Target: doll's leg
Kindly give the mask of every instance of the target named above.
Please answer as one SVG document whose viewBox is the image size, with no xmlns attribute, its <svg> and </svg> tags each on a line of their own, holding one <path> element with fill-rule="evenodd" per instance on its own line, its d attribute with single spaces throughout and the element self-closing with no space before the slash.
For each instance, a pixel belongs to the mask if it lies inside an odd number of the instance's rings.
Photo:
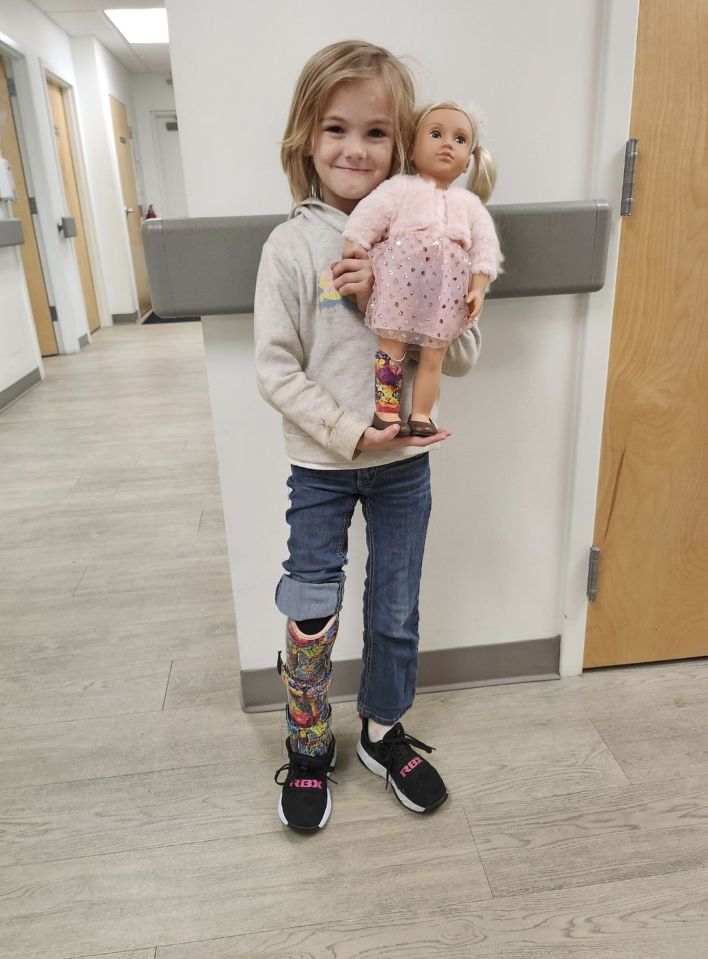
<svg viewBox="0 0 708 959">
<path fill-rule="evenodd" d="M 418 365 L 413 385 L 411 419 L 420 422 L 430 422 L 430 415 L 439 391 L 442 366 L 446 352 L 446 348 L 439 349 L 428 347 L 421 347 Z"/>
<path fill-rule="evenodd" d="M 405 354 L 405 344 L 398 341 L 379 337 L 375 361 L 375 410 L 377 418 L 388 423 L 400 423 L 400 404 Z"/>
</svg>

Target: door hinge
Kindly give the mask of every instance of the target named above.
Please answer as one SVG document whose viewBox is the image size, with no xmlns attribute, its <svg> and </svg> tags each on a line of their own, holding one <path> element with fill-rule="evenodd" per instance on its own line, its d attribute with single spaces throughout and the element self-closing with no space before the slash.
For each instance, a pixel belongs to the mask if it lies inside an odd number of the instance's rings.
<svg viewBox="0 0 708 959">
<path fill-rule="evenodd" d="M 35 197 L 29 196 L 28 199 L 29 207 L 31 215 L 37 215 L 38 211 Z"/>
<path fill-rule="evenodd" d="M 16 97 L 17 95 L 15 82 L 13 77 L 7 75 L 7 83 L 9 95 L 12 97 Z"/>
<path fill-rule="evenodd" d="M 592 546 L 590 550 L 588 569 L 587 590 L 587 598 L 589 602 L 593 602 L 597 599 L 600 549 L 598 546 Z"/>
<path fill-rule="evenodd" d="M 58 314 L 56 308 L 50 304 L 49 308 L 51 319 L 53 323 L 58 323 Z"/>
<path fill-rule="evenodd" d="M 636 166 L 638 154 L 638 139 L 629 139 L 626 145 L 621 204 L 620 212 L 621 216 L 627 216 L 631 215 L 633 206 Z"/>
</svg>

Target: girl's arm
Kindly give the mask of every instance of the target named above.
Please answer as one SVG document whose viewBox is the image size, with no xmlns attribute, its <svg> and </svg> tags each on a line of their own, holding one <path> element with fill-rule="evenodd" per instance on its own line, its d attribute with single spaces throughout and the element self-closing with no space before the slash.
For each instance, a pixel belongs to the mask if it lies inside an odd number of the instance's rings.
<svg viewBox="0 0 708 959">
<path fill-rule="evenodd" d="M 321 386 L 307 377 L 303 369 L 304 355 L 298 332 L 299 308 L 297 280 L 290 264 L 286 264 L 271 244 L 266 242 L 262 254 L 256 287 L 254 315 L 256 380 L 259 392 L 268 403 L 303 430 L 322 446 L 342 456 L 343 460 L 351 461 L 355 456 L 357 444 L 370 422 L 353 410 L 339 405 L 331 394 Z"/>
</svg>

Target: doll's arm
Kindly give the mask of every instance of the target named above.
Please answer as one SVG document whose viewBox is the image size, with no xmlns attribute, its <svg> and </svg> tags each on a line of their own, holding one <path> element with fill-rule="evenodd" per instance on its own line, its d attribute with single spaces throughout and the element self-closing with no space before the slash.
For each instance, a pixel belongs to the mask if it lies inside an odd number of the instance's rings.
<svg viewBox="0 0 708 959">
<path fill-rule="evenodd" d="M 466 301 L 468 305 L 468 317 L 470 321 L 476 320 L 481 312 L 485 296 L 489 286 L 490 280 L 489 276 L 484 273 L 475 273 L 471 275 L 469 285 Z"/>
<path fill-rule="evenodd" d="M 361 200 L 350 215 L 343 233 L 344 239 L 368 251 L 387 235 L 398 197 L 403 188 L 399 178 L 382 182 L 371 194 Z"/>
<path fill-rule="evenodd" d="M 495 227 L 489 212 L 476 195 L 468 193 L 468 209 L 469 223 L 472 240 L 470 253 L 472 274 L 484 274 L 487 279 L 487 286 L 495 280 L 501 267 L 503 260 Z"/>
<path fill-rule="evenodd" d="M 340 405 L 326 389 L 307 377 L 303 369 L 305 358 L 298 332 L 299 317 L 298 284 L 291 265 L 285 262 L 272 245 L 267 241 L 263 248 L 256 287 L 254 315 L 256 381 L 261 396 L 287 419 L 293 422 L 323 447 L 342 456 L 343 460 L 350 461 L 357 455 L 357 444 L 370 422 L 355 411 Z"/>
</svg>

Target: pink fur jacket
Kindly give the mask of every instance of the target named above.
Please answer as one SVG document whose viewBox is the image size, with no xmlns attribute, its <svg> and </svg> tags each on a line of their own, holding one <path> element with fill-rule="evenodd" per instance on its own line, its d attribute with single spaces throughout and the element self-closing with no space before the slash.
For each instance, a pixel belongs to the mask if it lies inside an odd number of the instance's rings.
<svg viewBox="0 0 708 959">
<path fill-rule="evenodd" d="M 459 243 L 471 256 L 471 272 L 488 275 L 491 283 L 496 277 L 501 260 L 498 240 L 492 219 L 479 197 L 464 188 L 452 187 L 446 190 L 437 188 L 433 182 L 416 175 L 398 175 L 382 183 L 370 194 L 359 202 L 350 216 L 343 237 L 369 251 L 375 244 L 386 238 L 414 232 L 423 232 L 446 237 Z"/>
</svg>

